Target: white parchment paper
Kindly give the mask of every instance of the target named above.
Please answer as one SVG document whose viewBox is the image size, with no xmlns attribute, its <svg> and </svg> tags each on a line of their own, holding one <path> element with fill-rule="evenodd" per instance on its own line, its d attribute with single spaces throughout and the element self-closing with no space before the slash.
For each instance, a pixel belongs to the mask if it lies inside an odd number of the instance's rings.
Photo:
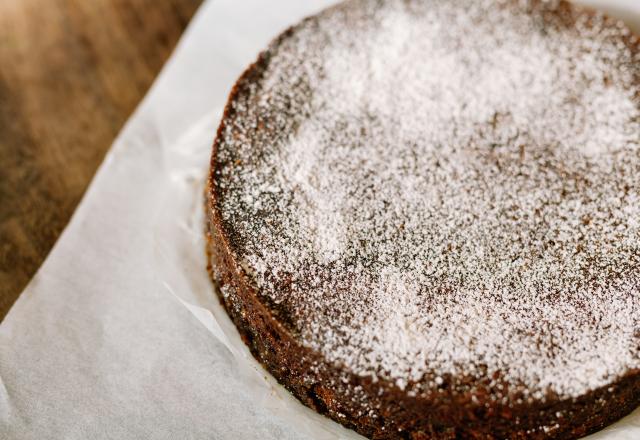
<svg viewBox="0 0 640 440">
<path fill-rule="evenodd" d="M 272 37 L 302 17 L 334 2 L 330 0 L 210 0 L 201 7 L 167 66 L 116 141 L 72 219 L 46 261 L 0 326 L 0 439 L 168 438 L 191 439 L 353 439 L 362 438 L 300 405 L 254 361 L 216 299 L 206 273 L 203 234 L 203 186 L 211 144 L 224 102 L 235 79 Z M 640 440 L 640 409 L 589 440 Z M 640 28 L 640 0 L 591 0 L 585 3 L 601 6 Z"/>
</svg>

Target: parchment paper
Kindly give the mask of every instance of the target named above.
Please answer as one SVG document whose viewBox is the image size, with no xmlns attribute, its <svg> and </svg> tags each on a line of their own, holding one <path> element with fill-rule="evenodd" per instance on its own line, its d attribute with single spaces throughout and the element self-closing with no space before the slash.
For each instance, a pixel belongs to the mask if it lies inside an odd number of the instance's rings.
<svg viewBox="0 0 640 440">
<path fill-rule="evenodd" d="M 298 19 L 334 2 L 325 0 L 234 1 L 220 0 L 204 3 L 156 83 L 117 139 L 68 226 L 47 259 L 0 327 L 0 438 L 40 439 L 135 438 L 226 439 L 313 439 L 362 438 L 302 406 L 285 391 L 253 360 L 217 301 L 206 273 L 203 237 L 202 190 L 212 141 L 227 94 L 236 78 L 273 36 Z M 640 409 L 590 440 L 640 439 Z M 639 22 L 640 3 L 633 0 L 589 1 L 607 7 L 620 17 Z"/>
</svg>

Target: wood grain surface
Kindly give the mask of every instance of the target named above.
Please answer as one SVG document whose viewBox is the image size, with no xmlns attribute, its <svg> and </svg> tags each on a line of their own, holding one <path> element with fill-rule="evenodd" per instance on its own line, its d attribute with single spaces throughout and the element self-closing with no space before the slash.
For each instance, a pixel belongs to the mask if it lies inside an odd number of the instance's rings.
<svg viewBox="0 0 640 440">
<path fill-rule="evenodd" d="M 160 70 L 199 4 L 199 0 L 0 0 L 0 320 L 4 317 L 15 300 L 45 258 L 70 217 L 111 143 Z"/>
</svg>

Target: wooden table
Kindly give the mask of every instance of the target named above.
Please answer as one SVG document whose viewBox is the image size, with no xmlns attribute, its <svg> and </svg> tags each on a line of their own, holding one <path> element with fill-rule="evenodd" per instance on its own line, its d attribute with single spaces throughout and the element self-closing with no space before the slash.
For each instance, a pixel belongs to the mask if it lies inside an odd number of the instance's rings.
<svg viewBox="0 0 640 440">
<path fill-rule="evenodd" d="M 7 0 L 0 2 L 0 320 L 4 317 L 15 300 L 43 261 L 69 219 L 111 143 L 158 73 L 202 0 Z"/>
</svg>

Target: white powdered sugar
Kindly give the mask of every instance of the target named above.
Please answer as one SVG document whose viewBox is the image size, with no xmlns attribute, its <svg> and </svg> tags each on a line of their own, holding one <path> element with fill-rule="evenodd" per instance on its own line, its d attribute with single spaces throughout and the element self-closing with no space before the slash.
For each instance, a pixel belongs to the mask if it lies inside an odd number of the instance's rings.
<svg viewBox="0 0 640 440">
<path fill-rule="evenodd" d="M 350 1 L 303 23 L 270 47 L 261 77 L 247 79 L 235 99 L 217 154 L 216 182 L 219 208 L 235 253 L 267 301 L 287 316 L 287 324 L 304 345 L 355 374 L 394 381 L 400 388 L 421 391 L 464 377 L 493 377 L 542 399 L 549 393 L 574 398 L 640 368 L 640 58 L 627 29 L 596 14 L 581 12 L 556 2 L 467 0 Z"/>
</svg>

